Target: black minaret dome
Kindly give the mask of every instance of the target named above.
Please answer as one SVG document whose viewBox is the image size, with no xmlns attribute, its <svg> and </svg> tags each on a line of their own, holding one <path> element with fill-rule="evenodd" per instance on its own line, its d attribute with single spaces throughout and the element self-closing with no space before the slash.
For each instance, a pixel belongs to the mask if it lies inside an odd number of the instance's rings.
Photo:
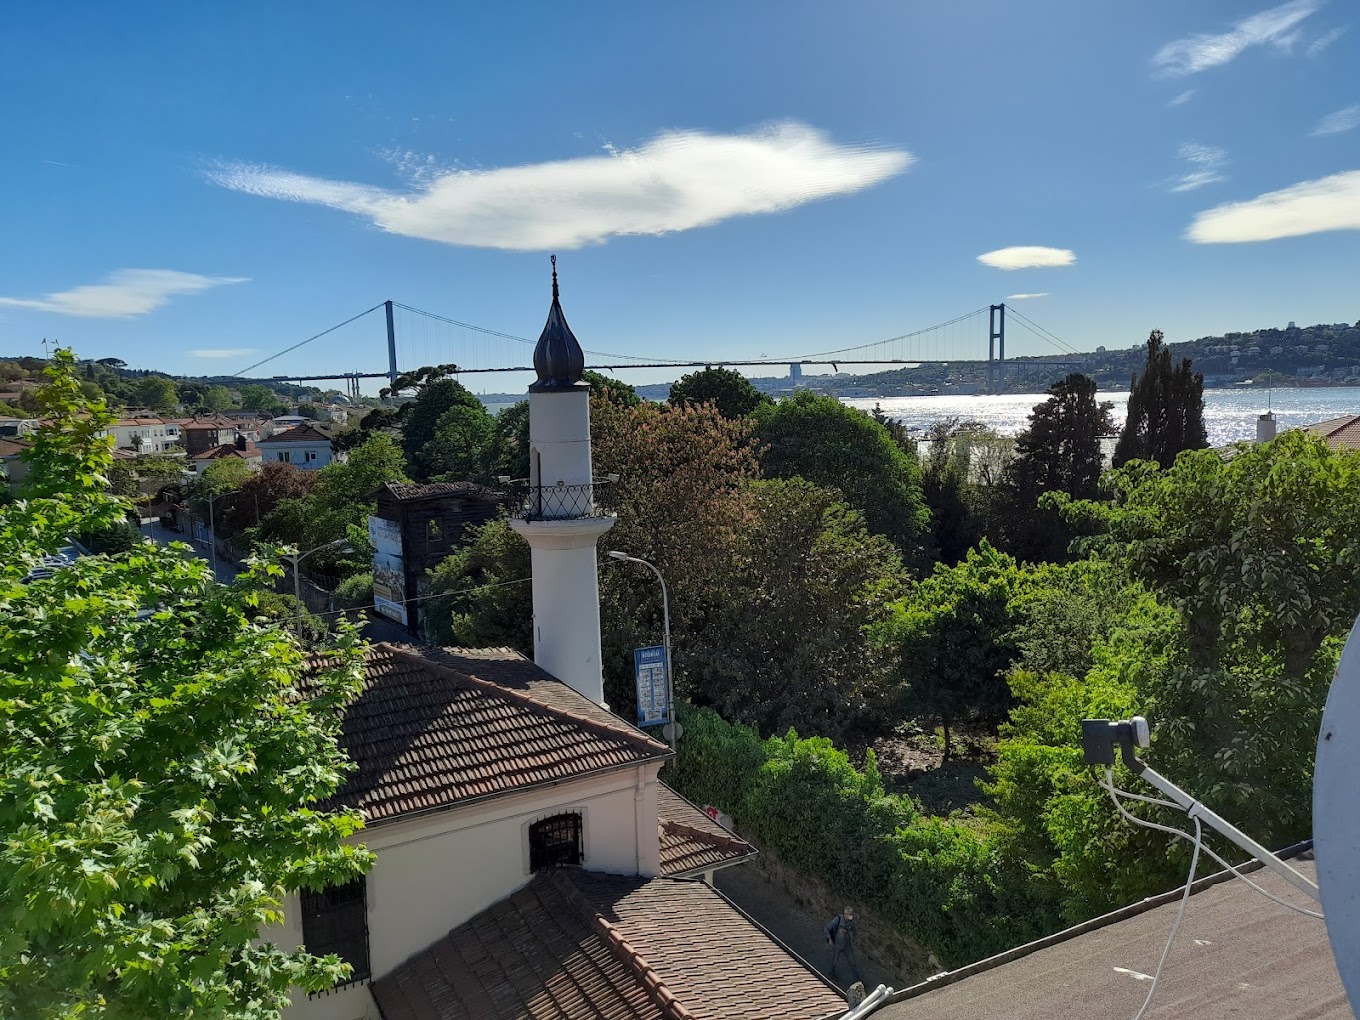
<svg viewBox="0 0 1360 1020">
<path fill-rule="evenodd" d="M 555 255 L 551 257 L 552 269 L 552 302 L 548 318 L 533 353 L 533 362 L 538 378 L 529 388 L 530 392 L 571 391 L 589 384 L 582 382 L 584 355 L 582 349 L 567 323 L 560 304 Z"/>
</svg>

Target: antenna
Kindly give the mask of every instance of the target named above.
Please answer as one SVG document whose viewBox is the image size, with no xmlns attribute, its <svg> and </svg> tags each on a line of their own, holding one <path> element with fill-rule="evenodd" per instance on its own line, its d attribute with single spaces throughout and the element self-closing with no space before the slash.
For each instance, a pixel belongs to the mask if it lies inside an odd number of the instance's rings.
<svg viewBox="0 0 1360 1020">
<path fill-rule="evenodd" d="M 1315 850 L 1324 914 L 1338 970 L 1351 1003 L 1360 1002 L 1360 813 L 1356 809 L 1356 791 L 1360 782 L 1360 618 L 1348 638 L 1329 693 L 1319 735 L 1314 775 L 1313 808 Z"/>
</svg>

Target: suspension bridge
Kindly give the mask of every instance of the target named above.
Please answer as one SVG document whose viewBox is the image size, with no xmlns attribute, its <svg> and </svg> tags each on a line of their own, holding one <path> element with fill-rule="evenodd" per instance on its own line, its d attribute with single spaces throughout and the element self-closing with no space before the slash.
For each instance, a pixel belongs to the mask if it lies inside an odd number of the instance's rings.
<svg viewBox="0 0 1360 1020">
<path fill-rule="evenodd" d="M 454 365 L 458 375 L 532 371 L 532 353 L 536 340 L 478 326 L 388 299 L 233 373 L 237 376 L 288 382 L 344 381 L 351 397 L 358 398 L 361 379 L 385 379 L 391 386 L 401 374 L 428 365 Z M 875 341 L 800 354 L 718 359 L 652 357 L 586 350 L 587 368 L 599 371 L 669 368 L 785 368 L 796 377 L 804 366 L 863 366 L 986 365 L 989 388 L 997 388 L 1005 381 L 1007 326 L 1019 327 L 1042 342 L 1044 363 L 1056 366 L 1080 364 L 1083 356 L 1062 339 L 1004 303 L 981 307 L 941 323 Z M 344 337 L 350 337 L 349 346 L 372 351 L 369 371 L 317 368 L 318 354 Z M 252 374 L 289 356 L 297 370 L 267 375 Z"/>
</svg>

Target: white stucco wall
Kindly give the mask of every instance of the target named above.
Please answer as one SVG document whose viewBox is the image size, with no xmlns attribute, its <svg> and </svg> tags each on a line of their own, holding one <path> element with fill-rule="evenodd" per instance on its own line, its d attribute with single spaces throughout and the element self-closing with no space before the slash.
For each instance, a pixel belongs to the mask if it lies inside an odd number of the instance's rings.
<svg viewBox="0 0 1360 1020">
<path fill-rule="evenodd" d="M 285 461 L 299 468 L 307 470 L 319 469 L 334 460 L 330 443 L 312 444 L 297 442 L 275 444 L 259 445 L 264 461 Z M 308 460 L 309 454 L 315 459 Z"/>
<path fill-rule="evenodd" d="M 543 817 L 573 810 L 583 814 L 584 868 L 608 873 L 656 875 L 660 871 L 655 779 L 660 765 L 653 764 L 414 819 L 394 822 L 362 831 L 360 838 L 378 857 L 367 878 L 370 961 L 373 978 L 379 978 L 476 914 L 512 894 L 529 881 L 528 825 Z M 284 1016 L 288 1020 L 378 1020 L 367 986 L 355 986 L 309 999 L 300 991 Z M 291 949 L 302 942 L 299 898 L 291 895 L 285 905 L 287 924 L 264 934 L 280 946 Z"/>
</svg>

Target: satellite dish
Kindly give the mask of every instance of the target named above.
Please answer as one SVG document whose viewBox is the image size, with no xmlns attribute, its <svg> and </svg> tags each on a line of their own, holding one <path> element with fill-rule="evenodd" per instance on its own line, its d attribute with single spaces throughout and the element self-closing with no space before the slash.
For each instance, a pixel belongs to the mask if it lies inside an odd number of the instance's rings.
<svg viewBox="0 0 1360 1020">
<path fill-rule="evenodd" d="M 1345 646 L 1328 698 L 1319 735 L 1314 778 L 1313 813 L 1314 842 L 1322 907 L 1338 971 L 1351 1003 L 1360 1005 L 1360 618 L 1356 621 Z"/>
</svg>

